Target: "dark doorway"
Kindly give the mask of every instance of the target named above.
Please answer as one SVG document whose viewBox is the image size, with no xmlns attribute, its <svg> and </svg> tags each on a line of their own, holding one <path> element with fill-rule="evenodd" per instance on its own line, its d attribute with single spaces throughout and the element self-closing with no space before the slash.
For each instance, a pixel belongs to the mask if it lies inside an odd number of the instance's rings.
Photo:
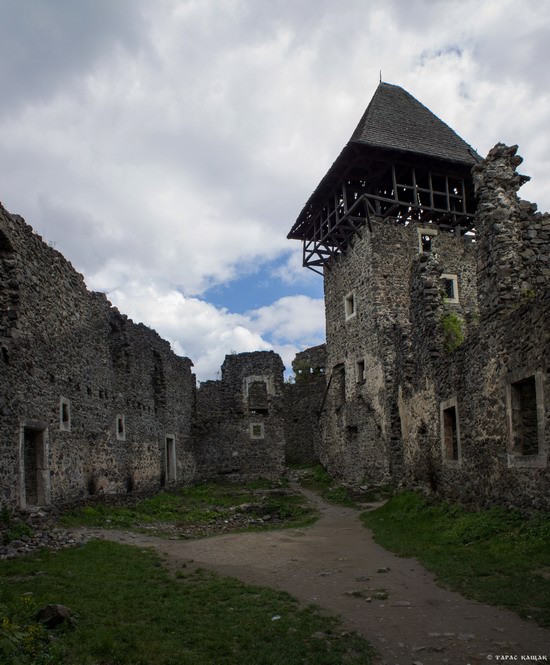
<svg viewBox="0 0 550 665">
<path fill-rule="evenodd" d="M 23 458 L 24 502 L 24 507 L 31 505 L 44 505 L 49 502 L 47 482 L 48 469 L 45 436 L 45 431 L 27 427 L 23 427 Z"/>
</svg>

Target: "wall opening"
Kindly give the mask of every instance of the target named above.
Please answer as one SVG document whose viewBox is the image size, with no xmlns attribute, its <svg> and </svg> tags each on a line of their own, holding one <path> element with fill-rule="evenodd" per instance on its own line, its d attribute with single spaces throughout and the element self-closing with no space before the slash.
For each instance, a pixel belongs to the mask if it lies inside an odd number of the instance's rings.
<svg viewBox="0 0 550 665">
<path fill-rule="evenodd" d="M 60 430 L 71 432 L 71 408 L 70 401 L 63 397 L 61 397 L 59 406 Z"/>
<path fill-rule="evenodd" d="M 47 440 L 45 426 L 30 426 L 22 425 L 20 436 L 20 464 L 21 482 L 20 503 L 22 509 L 32 506 L 46 505 L 50 503 L 50 482 Z"/>
<path fill-rule="evenodd" d="M 265 435 L 264 424 L 262 423 L 250 423 L 250 439 L 264 439 Z"/>
<path fill-rule="evenodd" d="M 458 286 L 458 279 L 457 275 L 447 274 L 442 274 L 441 277 L 444 293 L 444 302 L 449 303 L 459 303 Z"/>
<path fill-rule="evenodd" d="M 116 436 L 117 440 L 122 440 L 123 442 L 126 438 L 125 421 L 125 415 L 119 413 L 116 417 Z"/>
<path fill-rule="evenodd" d="M 167 435 L 165 439 L 165 476 L 166 482 L 172 482 L 176 481 L 176 456 L 175 437 L 172 435 Z"/>
<path fill-rule="evenodd" d="M 434 238 L 437 234 L 437 229 L 421 228 L 417 229 L 418 233 L 418 249 L 419 253 L 430 253 L 433 248 L 433 242 Z"/>
<path fill-rule="evenodd" d="M 537 403 L 536 384 L 534 375 L 514 383 L 510 384 L 511 398 L 513 453 L 517 455 L 536 455 L 539 453 L 538 430 Z"/>
<path fill-rule="evenodd" d="M 356 305 L 355 292 L 353 291 L 346 295 L 344 299 L 344 303 L 345 319 L 346 321 L 356 315 Z"/>
<path fill-rule="evenodd" d="M 548 460 L 548 443 L 545 434 L 544 375 L 542 370 L 527 369 L 514 372 L 508 376 L 505 384 L 506 396 L 506 411 L 508 435 L 508 467 L 513 468 L 546 468 Z"/>
<path fill-rule="evenodd" d="M 457 418 L 456 407 L 453 406 L 443 410 L 443 434 L 444 438 L 446 459 L 455 461 L 459 459 L 458 451 Z"/>
<path fill-rule="evenodd" d="M 460 465 L 461 461 L 461 451 L 460 436 L 459 415 L 457 403 L 457 397 L 445 401 L 440 404 L 440 426 L 442 455 L 445 463 L 451 465 Z"/>
<path fill-rule="evenodd" d="M 255 380 L 248 384 L 248 390 L 247 394 L 248 402 L 248 410 L 252 413 L 266 415 L 268 415 L 269 410 L 268 401 L 268 389 L 267 382 L 262 380 Z"/>
<path fill-rule="evenodd" d="M 365 361 L 366 360 L 363 359 L 356 361 L 356 381 L 359 385 L 364 383 L 366 379 L 365 372 Z"/>
</svg>

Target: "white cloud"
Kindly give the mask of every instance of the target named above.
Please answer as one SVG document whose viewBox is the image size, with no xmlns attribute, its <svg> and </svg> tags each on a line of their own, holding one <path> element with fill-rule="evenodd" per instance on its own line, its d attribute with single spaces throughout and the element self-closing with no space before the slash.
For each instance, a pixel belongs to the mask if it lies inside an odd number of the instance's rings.
<svg viewBox="0 0 550 665">
<path fill-rule="evenodd" d="M 316 344 L 324 339 L 324 311 L 323 302 L 302 296 L 281 298 L 272 305 L 253 310 L 244 315 L 233 314 L 197 298 L 187 297 L 165 285 L 158 283 L 145 286 L 138 282 L 132 282 L 122 289 L 111 292 L 107 295 L 114 305 L 137 322 L 144 322 L 151 326 L 170 342 L 175 352 L 191 357 L 199 380 L 215 378 L 226 354 L 249 351 L 273 349 L 280 353 L 288 369 L 296 352 L 305 347 Z"/>
<path fill-rule="evenodd" d="M 269 331 L 275 341 L 282 342 L 286 340 L 292 340 L 302 346 L 311 346 L 321 343 L 324 338 L 324 306 L 323 301 L 305 296 L 291 296 L 281 298 L 271 305 L 262 307 L 247 313 L 251 320 L 253 329 L 264 333 Z"/>
<path fill-rule="evenodd" d="M 297 292 L 320 278 L 301 268 L 299 242 L 286 240 L 286 235 L 312 191 L 349 138 L 376 87 L 381 69 L 384 80 L 404 86 L 483 154 L 499 140 L 519 144 L 525 172 L 534 178 L 521 193 L 550 209 L 550 134 L 546 131 L 550 94 L 549 42 L 550 4 L 534 0 L 378 0 L 316 1 L 176 0 L 76 3 L 65 0 L 0 0 L 0 81 L 4 103 L 0 110 L 0 198 L 11 211 L 20 213 L 82 271 L 91 287 L 110 291 L 122 310 L 156 328 L 193 359 L 202 374 L 214 373 L 226 352 L 276 346 L 289 358 L 292 349 L 320 341 L 323 309 L 319 301 L 280 298 L 242 316 L 200 300 L 208 288 L 255 272 L 259 265 L 279 260 L 270 277 Z"/>
</svg>

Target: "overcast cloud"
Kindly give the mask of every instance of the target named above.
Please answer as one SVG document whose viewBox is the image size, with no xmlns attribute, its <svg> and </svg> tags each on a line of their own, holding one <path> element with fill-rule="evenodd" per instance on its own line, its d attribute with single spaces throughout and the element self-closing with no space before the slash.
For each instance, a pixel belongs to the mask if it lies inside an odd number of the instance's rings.
<svg viewBox="0 0 550 665">
<path fill-rule="evenodd" d="M 534 178 L 521 192 L 544 210 L 550 208 L 550 139 L 548 129 L 550 98 L 550 3 L 535 0 L 158 0 L 0 0 L 0 199 L 9 210 L 20 214 L 84 273 L 89 288 L 106 291 L 113 303 L 136 320 L 149 324 L 171 341 L 176 352 L 191 356 L 200 379 L 213 378 L 226 352 L 275 348 L 288 366 L 295 351 L 324 340 L 321 278 L 300 267 L 300 248 L 285 236 L 312 191 L 349 138 L 377 86 L 380 70 L 385 81 L 403 86 L 484 155 L 499 140 L 520 145 L 524 172 Z M 252 309 L 244 293 L 255 295 Z"/>
</svg>

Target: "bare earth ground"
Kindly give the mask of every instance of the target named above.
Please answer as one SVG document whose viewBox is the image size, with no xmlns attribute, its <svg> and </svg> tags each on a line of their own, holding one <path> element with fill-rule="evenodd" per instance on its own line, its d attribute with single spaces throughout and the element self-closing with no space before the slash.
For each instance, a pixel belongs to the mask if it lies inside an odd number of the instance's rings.
<svg viewBox="0 0 550 665">
<path fill-rule="evenodd" d="M 368 638 L 378 652 L 380 665 L 462 665 L 505 661 L 504 656 L 517 656 L 517 662 L 527 661 L 520 656 L 546 656 L 540 661 L 550 663 L 550 631 L 520 618 L 508 610 L 487 606 L 436 586 L 433 576 L 414 559 L 399 558 L 375 543 L 370 532 L 361 523 L 355 510 L 327 504 L 311 492 L 301 490 L 319 509 L 321 517 L 313 526 L 297 529 L 224 535 L 196 540 L 169 540 L 125 532 L 96 529 L 86 530 L 95 536 L 140 546 L 151 546 L 164 555 L 170 569 L 202 567 L 251 583 L 287 591 L 305 604 L 313 603 L 341 617 L 346 630 L 354 630 Z M 382 589 L 388 592 L 387 600 L 378 600 L 370 594 Z M 349 592 L 362 592 L 362 597 L 352 596 Z"/>
</svg>

